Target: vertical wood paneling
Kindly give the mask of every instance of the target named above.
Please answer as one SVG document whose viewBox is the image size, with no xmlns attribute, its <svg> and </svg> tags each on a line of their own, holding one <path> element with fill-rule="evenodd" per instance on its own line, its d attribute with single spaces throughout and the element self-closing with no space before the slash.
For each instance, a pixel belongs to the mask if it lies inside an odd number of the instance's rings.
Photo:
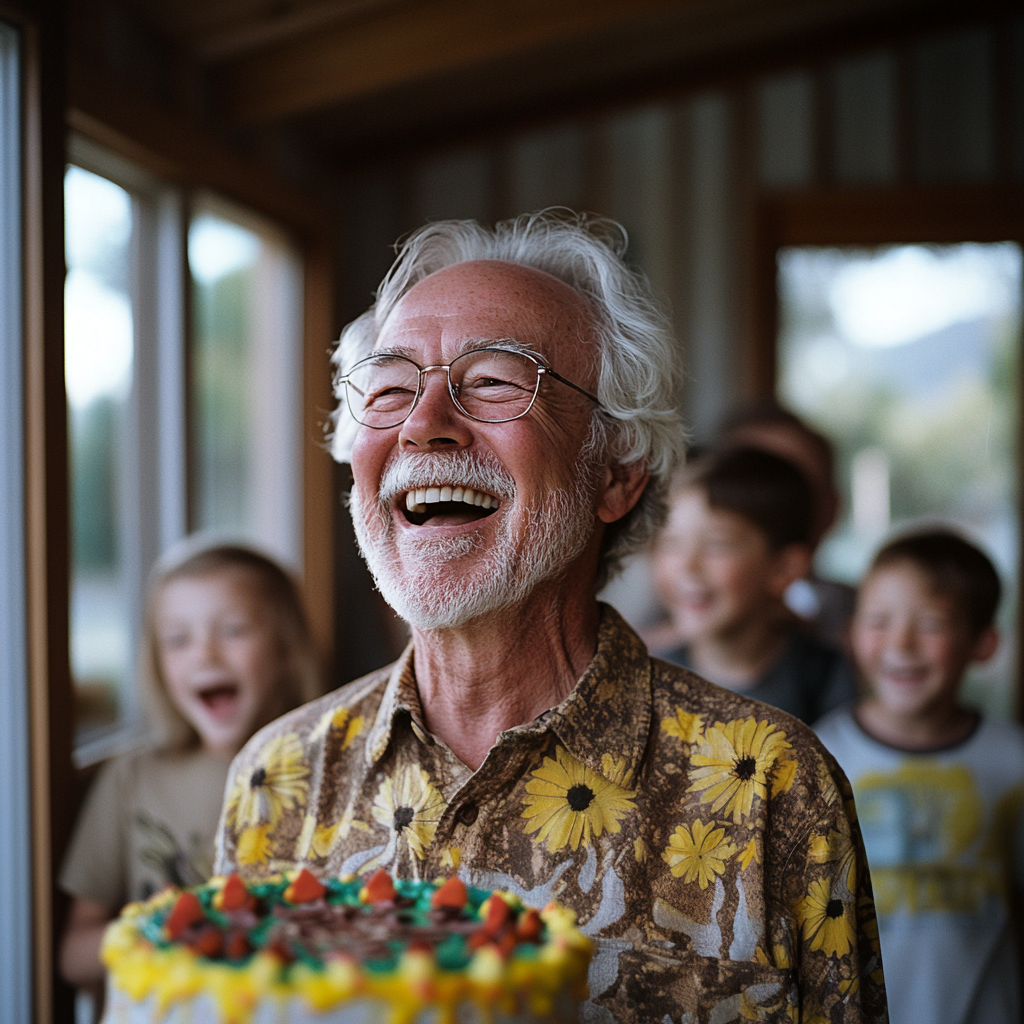
<svg viewBox="0 0 1024 1024">
<path fill-rule="evenodd" d="M 912 57 L 914 170 L 919 180 L 926 182 L 953 181 L 980 181 L 990 179 L 995 171 L 995 139 L 993 41 L 989 28 L 979 28 L 970 31 L 944 35 L 923 41 L 915 49 Z"/>
<path fill-rule="evenodd" d="M 765 80 L 759 84 L 756 94 L 757 155 L 758 181 L 764 187 L 793 187 L 812 184 L 814 177 L 814 115 L 815 93 L 813 77 L 809 72 L 801 71 Z"/>
<path fill-rule="evenodd" d="M 882 51 L 839 62 L 833 67 L 829 76 L 829 98 L 832 108 L 832 162 L 834 181 L 845 184 L 879 184 L 896 181 L 898 172 L 897 137 L 897 72 L 895 59 L 891 52 Z"/>
</svg>

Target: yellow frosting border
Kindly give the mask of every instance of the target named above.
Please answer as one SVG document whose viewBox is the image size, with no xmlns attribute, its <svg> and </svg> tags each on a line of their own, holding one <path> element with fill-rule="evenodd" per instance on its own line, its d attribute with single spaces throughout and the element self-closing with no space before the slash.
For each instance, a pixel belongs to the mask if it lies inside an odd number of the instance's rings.
<svg viewBox="0 0 1024 1024">
<path fill-rule="evenodd" d="M 567 908 L 552 903 L 539 912 L 547 927 L 547 939 L 534 959 L 504 959 L 490 946 L 477 950 L 464 972 L 442 971 L 430 954 L 411 950 L 403 954 L 395 972 L 385 975 L 365 971 L 355 962 L 340 958 L 328 961 L 320 972 L 298 962 L 290 969 L 288 985 L 281 981 L 281 963 L 274 955 L 260 951 L 242 966 L 203 960 L 184 946 L 155 947 L 138 931 L 137 918 L 177 898 L 178 890 L 166 890 L 145 903 L 129 904 L 106 931 L 101 954 L 115 986 L 137 1002 L 154 996 L 158 1016 L 177 1003 L 205 993 L 211 997 L 223 1024 L 248 1024 L 256 1007 L 267 1000 L 285 1000 L 298 996 L 313 1012 L 325 1012 L 361 998 L 380 1000 L 390 1007 L 390 1024 L 410 1024 L 424 1007 L 437 1007 L 441 1024 L 454 1024 L 459 1003 L 472 1000 L 482 1008 L 495 1007 L 509 1013 L 523 1008 L 538 1016 L 550 1015 L 560 991 L 578 1000 L 587 999 L 587 973 L 593 943 L 575 927 L 575 915 Z M 514 894 L 496 891 L 492 894 L 519 908 L 523 902 Z"/>
</svg>

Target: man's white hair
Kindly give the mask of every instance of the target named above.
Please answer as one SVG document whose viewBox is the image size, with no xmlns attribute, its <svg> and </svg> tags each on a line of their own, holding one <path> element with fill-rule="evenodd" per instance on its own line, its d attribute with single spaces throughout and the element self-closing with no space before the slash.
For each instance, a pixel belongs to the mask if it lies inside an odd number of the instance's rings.
<svg viewBox="0 0 1024 1024">
<path fill-rule="evenodd" d="M 340 375 L 371 352 L 385 321 L 403 295 L 428 275 L 462 262 L 492 259 L 534 268 L 565 282 L 589 301 L 600 363 L 596 393 L 603 407 L 594 417 L 588 449 L 606 454 L 621 465 L 642 462 L 652 477 L 634 510 L 606 530 L 600 583 L 613 573 L 622 559 L 643 545 L 665 518 L 667 488 L 685 441 L 678 399 L 682 357 L 664 308 L 654 296 L 646 277 L 623 262 L 628 239 L 623 227 L 612 220 L 555 208 L 502 221 L 491 229 L 469 219 L 432 222 L 408 236 L 398 246 L 398 257 L 376 292 L 376 303 L 344 329 L 332 359 Z M 349 462 L 357 424 L 344 407 L 343 385 L 335 385 L 337 405 L 333 419 L 332 453 L 337 462 Z"/>
</svg>

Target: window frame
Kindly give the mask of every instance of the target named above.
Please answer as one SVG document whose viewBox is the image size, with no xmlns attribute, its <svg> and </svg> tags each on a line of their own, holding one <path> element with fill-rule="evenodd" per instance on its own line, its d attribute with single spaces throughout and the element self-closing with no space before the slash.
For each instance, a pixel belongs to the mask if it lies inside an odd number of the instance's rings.
<svg viewBox="0 0 1024 1024">
<path fill-rule="evenodd" d="M 751 368 L 750 389 L 754 398 L 773 398 L 776 393 L 776 366 L 779 313 L 777 291 L 777 254 L 781 248 L 805 246 L 866 246 L 1014 242 L 1024 248 L 1024 194 L 1017 183 L 998 184 L 877 187 L 827 187 L 766 194 L 759 198 L 754 213 L 750 324 L 747 361 Z M 1016 702 L 1018 720 L 1024 722 L 1024 499 L 1024 472 L 1018 479 L 1018 560 Z M 1018 426 L 1018 453 L 1024 453 L 1024 392 L 1020 398 L 1022 412 Z M 1019 343 L 1024 354 L 1024 326 Z"/>
</svg>

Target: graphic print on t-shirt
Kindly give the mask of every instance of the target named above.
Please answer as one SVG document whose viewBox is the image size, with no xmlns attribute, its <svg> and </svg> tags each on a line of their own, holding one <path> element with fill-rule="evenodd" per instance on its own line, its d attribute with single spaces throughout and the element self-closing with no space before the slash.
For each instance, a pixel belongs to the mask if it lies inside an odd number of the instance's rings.
<svg viewBox="0 0 1024 1024">
<path fill-rule="evenodd" d="M 966 765 L 906 762 L 893 772 L 865 774 L 858 779 L 857 804 L 871 870 L 877 909 L 881 916 L 899 912 L 915 914 L 934 912 L 977 913 L 993 899 L 1003 900 L 1003 870 L 997 852 L 1001 848 L 996 837 L 983 834 L 983 802 L 973 774 Z M 999 828 L 999 815 L 987 831 Z"/>
</svg>

